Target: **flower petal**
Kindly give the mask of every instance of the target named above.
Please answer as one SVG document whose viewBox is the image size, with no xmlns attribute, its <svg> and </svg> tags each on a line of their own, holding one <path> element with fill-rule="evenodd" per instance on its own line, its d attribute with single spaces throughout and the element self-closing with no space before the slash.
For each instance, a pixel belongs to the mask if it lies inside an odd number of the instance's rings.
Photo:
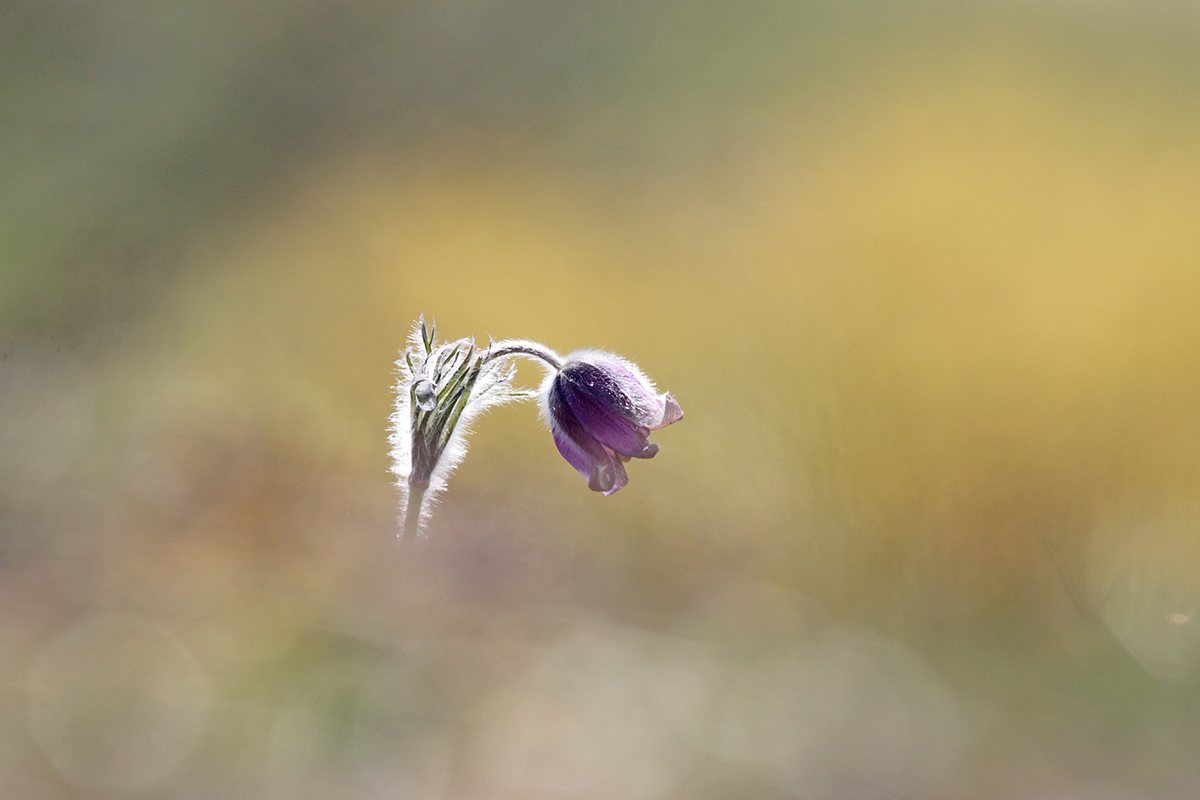
<svg viewBox="0 0 1200 800">
<path fill-rule="evenodd" d="M 651 458 L 658 452 L 658 445 L 650 443 L 648 429 L 618 415 L 595 398 L 586 382 L 564 370 L 559 377 L 557 388 L 584 429 L 601 444 L 625 457 Z"/>
<path fill-rule="evenodd" d="M 657 424 L 648 426 L 652 431 L 669 425 L 682 419 L 684 415 L 677 401 L 668 393 L 663 395 L 664 407 L 664 412 L 662 418 Z"/>
<path fill-rule="evenodd" d="M 612 354 L 594 350 L 583 350 L 567 355 L 560 375 L 613 414 L 636 425 L 650 429 L 662 426 L 666 409 L 665 396 L 656 393 L 653 384 L 634 364 Z"/>
<path fill-rule="evenodd" d="M 576 417 L 556 380 L 550 386 L 547 398 L 547 411 L 555 443 L 559 451 L 568 462 L 589 481 L 589 488 L 608 495 L 627 485 L 628 477 L 622 463 L 612 452 L 593 437 Z"/>
</svg>

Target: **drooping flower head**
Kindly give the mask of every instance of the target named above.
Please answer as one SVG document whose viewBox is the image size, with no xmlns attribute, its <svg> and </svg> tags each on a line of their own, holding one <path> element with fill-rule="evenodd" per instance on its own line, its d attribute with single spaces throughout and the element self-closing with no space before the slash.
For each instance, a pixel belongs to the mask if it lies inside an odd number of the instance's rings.
<svg viewBox="0 0 1200 800">
<path fill-rule="evenodd" d="M 679 421 L 684 413 L 671 395 L 657 393 L 653 384 L 636 365 L 618 356 L 598 350 L 580 350 L 567 355 L 559 369 L 551 372 L 542 387 L 541 398 L 543 415 L 549 424 L 557 447 L 565 459 L 586 478 L 590 489 L 609 495 L 626 485 L 628 480 L 624 464 L 631 458 L 651 459 L 659 450 L 659 445 L 649 442 L 649 432 Z"/>
</svg>

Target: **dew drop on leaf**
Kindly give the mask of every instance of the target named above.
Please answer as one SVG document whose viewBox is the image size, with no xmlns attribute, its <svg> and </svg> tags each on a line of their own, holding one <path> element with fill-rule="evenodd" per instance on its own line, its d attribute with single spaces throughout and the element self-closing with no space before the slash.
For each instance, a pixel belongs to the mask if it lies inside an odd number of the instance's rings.
<svg viewBox="0 0 1200 800">
<path fill-rule="evenodd" d="M 424 411 L 428 411 L 433 409 L 436 403 L 436 394 L 433 384 L 428 380 L 422 379 L 417 381 L 414 387 L 414 394 L 418 407 Z"/>
</svg>

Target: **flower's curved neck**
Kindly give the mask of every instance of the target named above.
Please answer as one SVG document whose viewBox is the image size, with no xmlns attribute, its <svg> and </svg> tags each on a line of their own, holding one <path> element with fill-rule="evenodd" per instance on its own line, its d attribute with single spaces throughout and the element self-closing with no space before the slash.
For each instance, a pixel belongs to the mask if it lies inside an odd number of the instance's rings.
<svg viewBox="0 0 1200 800">
<path fill-rule="evenodd" d="M 554 351 L 539 343 L 528 340 L 505 340 L 491 345 L 481 357 L 481 361 L 485 363 L 500 358 L 516 356 L 524 356 L 538 359 L 548 365 L 555 371 L 562 370 L 562 358 Z"/>
</svg>

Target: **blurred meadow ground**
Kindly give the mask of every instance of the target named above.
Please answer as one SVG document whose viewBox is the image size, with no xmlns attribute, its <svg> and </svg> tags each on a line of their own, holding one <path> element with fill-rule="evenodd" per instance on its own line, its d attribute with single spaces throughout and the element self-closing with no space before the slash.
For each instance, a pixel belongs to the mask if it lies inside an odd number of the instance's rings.
<svg viewBox="0 0 1200 800">
<path fill-rule="evenodd" d="M 0 797 L 756 800 L 841 798 L 1193 798 L 1200 792 L 1200 17 L 1189 2 L 629 2 L 284 0 L 7 0 L 0 12 Z M 629 356 L 682 404 L 685 420 L 655 434 L 659 457 L 630 465 L 630 486 L 605 499 L 562 461 L 532 404 L 498 409 L 482 421 L 423 542 L 400 548 L 385 439 L 395 358 L 422 312 L 449 338 L 530 337 L 561 351 L 596 346 Z"/>
</svg>

